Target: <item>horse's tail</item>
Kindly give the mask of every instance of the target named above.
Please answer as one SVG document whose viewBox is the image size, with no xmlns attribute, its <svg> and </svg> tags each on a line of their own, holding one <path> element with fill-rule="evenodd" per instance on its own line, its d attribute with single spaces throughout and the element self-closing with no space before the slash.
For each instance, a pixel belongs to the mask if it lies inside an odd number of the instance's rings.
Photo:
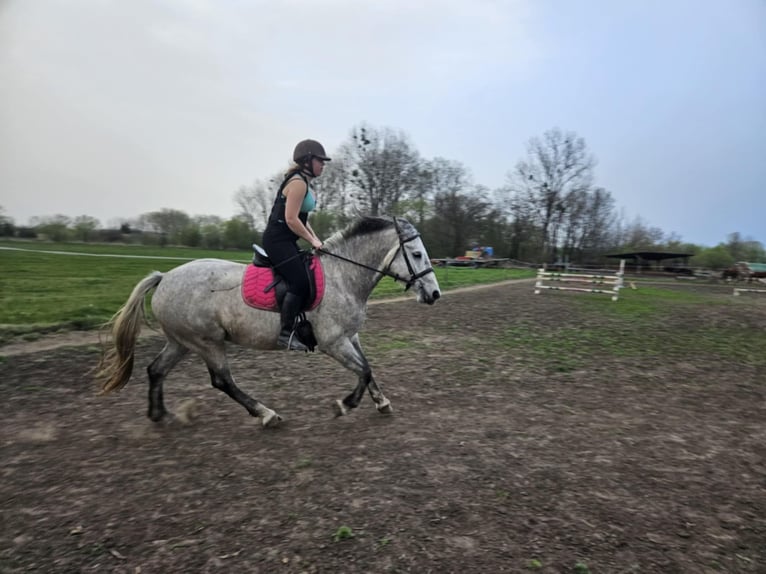
<svg viewBox="0 0 766 574">
<path fill-rule="evenodd" d="M 107 334 L 107 338 L 103 345 L 102 355 L 95 376 L 101 387 L 101 394 L 105 394 L 122 388 L 127 384 L 132 374 L 136 341 L 141 329 L 141 324 L 145 317 L 145 311 L 144 304 L 146 295 L 159 284 L 163 277 L 162 273 L 155 271 L 148 275 L 135 286 L 127 301 L 108 322 L 104 325 L 103 329 Z"/>
</svg>

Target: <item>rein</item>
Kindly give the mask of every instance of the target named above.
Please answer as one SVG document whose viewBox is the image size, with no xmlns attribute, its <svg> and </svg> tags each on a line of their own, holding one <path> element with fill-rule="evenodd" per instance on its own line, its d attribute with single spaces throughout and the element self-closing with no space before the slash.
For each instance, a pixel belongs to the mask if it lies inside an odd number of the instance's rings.
<svg viewBox="0 0 766 574">
<path fill-rule="evenodd" d="M 397 251 L 401 250 L 404 259 L 410 275 L 408 279 L 390 271 L 390 267 L 396 257 L 396 252 L 385 269 L 378 269 L 331 252 L 321 248 L 318 251 L 328 255 L 358 266 L 392 278 L 396 281 L 400 281 L 405 283 L 405 291 L 409 290 L 416 281 L 422 277 L 430 273 L 434 273 L 434 269 L 430 266 L 419 273 L 416 273 L 404 249 L 404 244 L 414 240 L 420 237 L 419 232 L 413 235 L 404 239 L 399 235 L 400 231 L 398 223 L 393 217 L 395 227 L 399 240 L 399 244 Z"/>
</svg>

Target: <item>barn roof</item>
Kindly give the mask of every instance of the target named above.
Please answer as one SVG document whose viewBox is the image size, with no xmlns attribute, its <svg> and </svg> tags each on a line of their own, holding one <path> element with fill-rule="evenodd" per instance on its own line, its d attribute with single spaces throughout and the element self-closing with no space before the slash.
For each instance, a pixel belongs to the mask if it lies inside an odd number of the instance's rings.
<svg viewBox="0 0 766 574">
<path fill-rule="evenodd" d="M 631 252 L 605 255 L 607 257 L 621 259 L 638 259 L 654 261 L 659 261 L 667 259 L 686 258 L 691 257 L 695 254 L 689 253 L 668 252 L 652 251 L 637 251 L 635 252 Z"/>
<path fill-rule="evenodd" d="M 756 272 L 766 272 L 766 264 L 762 263 L 744 262 L 740 262 L 745 264 L 751 271 Z"/>
</svg>

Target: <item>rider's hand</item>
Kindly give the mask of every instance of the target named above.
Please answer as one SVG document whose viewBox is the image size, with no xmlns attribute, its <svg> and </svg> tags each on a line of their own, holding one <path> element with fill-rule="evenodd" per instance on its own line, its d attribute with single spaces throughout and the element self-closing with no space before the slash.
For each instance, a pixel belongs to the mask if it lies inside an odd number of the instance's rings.
<svg viewBox="0 0 766 574">
<path fill-rule="evenodd" d="M 323 246 L 323 242 L 317 238 L 315 237 L 311 240 L 311 244 L 313 248 L 318 250 Z"/>
</svg>

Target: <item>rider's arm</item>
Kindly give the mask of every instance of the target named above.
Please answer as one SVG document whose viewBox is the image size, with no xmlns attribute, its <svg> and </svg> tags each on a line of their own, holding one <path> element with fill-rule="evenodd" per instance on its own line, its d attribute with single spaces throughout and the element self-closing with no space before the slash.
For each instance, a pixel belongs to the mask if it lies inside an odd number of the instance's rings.
<svg viewBox="0 0 766 574">
<path fill-rule="evenodd" d="M 308 230 L 312 235 L 315 238 L 319 241 L 321 242 L 310 224 L 311 223 L 307 221 L 306 226 Z"/>
<path fill-rule="evenodd" d="M 305 240 L 315 248 L 321 247 L 321 242 L 302 222 L 299 218 L 299 214 L 301 206 L 307 191 L 307 185 L 302 179 L 296 178 L 287 183 L 283 191 L 286 198 L 285 213 L 285 219 L 288 226 L 294 233 Z"/>
</svg>

